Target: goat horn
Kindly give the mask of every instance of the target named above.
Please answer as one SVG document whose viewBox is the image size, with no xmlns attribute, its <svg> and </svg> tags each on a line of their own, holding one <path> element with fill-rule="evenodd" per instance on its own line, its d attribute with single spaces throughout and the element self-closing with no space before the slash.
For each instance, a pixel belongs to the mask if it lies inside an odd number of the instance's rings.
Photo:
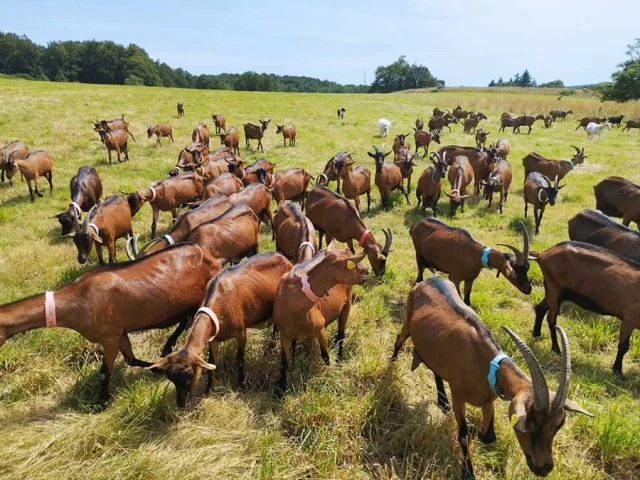
<svg viewBox="0 0 640 480">
<path fill-rule="evenodd" d="M 75 208 L 73 208 L 73 213 L 75 228 L 76 233 L 80 233 L 80 220 L 79 220 L 77 212 Z"/>
<path fill-rule="evenodd" d="M 127 256 L 129 259 L 130 260 L 135 260 L 135 257 L 131 251 L 131 242 L 133 241 L 133 237 L 131 237 L 129 236 L 126 241 L 125 245 L 125 249 Z"/>
<path fill-rule="evenodd" d="M 562 328 L 556 325 L 556 329 L 560 336 L 562 347 L 562 362 L 560 383 L 551 407 L 551 412 L 556 412 L 563 409 L 568 396 L 569 383 L 571 371 L 571 362 L 568 338 L 567 338 L 566 334 Z"/>
<path fill-rule="evenodd" d="M 82 229 L 82 233 L 88 233 L 89 225 L 93 212 L 99 207 L 96 205 L 94 205 L 87 214 L 87 215 L 83 224 Z"/>
<path fill-rule="evenodd" d="M 522 265 L 528 259 L 529 253 L 529 238 L 528 231 L 526 227 L 522 221 L 519 223 L 521 223 L 523 230 L 523 260 Z"/>
<path fill-rule="evenodd" d="M 581 152 L 580 148 L 577 147 L 572 145 L 571 147 L 575 149 L 576 150 L 576 154 L 580 154 Z"/>
<path fill-rule="evenodd" d="M 557 191 L 558 189 L 558 185 L 559 181 L 558 176 L 557 174 L 554 181 L 554 187 Z"/>
<path fill-rule="evenodd" d="M 388 227 L 387 230 L 382 229 L 385 236 L 385 242 L 384 246 L 382 250 L 382 254 L 385 256 L 388 256 L 391 247 L 392 241 L 392 233 L 391 231 Z"/>
<path fill-rule="evenodd" d="M 524 264 L 524 259 L 523 254 L 520 250 L 513 246 L 508 244 L 499 243 L 497 245 L 505 247 L 510 249 L 513 251 L 516 258 L 516 264 L 520 265 Z"/>
<path fill-rule="evenodd" d="M 547 412 L 549 408 L 549 392 L 545 377 L 539 364 L 534 355 L 524 341 L 519 338 L 514 332 L 504 325 L 503 328 L 512 339 L 523 356 L 527 364 L 530 373 L 533 388 L 534 404 L 535 411 L 542 412 Z"/>
<path fill-rule="evenodd" d="M 360 254 L 356 254 L 350 257 L 349 259 L 355 263 L 357 264 L 361 262 L 365 257 L 366 256 L 366 252 L 364 249 Z"/>
<path fill-rule="evenodd" d="M 377 154 L 379 151 L 376 145 L 375 144 L 371 146 L 375 149 L 375 151 Z"/>
</svg>

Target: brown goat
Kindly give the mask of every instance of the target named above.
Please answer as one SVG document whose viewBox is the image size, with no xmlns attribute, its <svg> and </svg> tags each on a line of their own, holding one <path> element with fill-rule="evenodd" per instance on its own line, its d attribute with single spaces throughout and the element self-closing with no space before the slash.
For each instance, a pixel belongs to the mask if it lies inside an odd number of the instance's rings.
<svg viewBox="0 0 640 480">
<path fill-rule="evenodd" d="M 586 131 L 586 128 L 589 123 L 593 123 L 600 124 L 605 122 L 607 118 L 591 117 L 584 117 L 579 121 L 578 125 L 575 130 L 576 131 L 580 128 L 584 128 Z"/>
<path fill-rule="evenodd" d="M 198 163 L 197 158 L 204 158 L 210 153 L 208 148 L 201 143 L 192 143 L 180 151 L 178 157 L 176 165 L 168 175 L 175 176 L 188 170 L 192 170 Z"/>
<path fill-rule="evenodd" d="M 239 132 L 236 127 L 232 126 L 228 131 L 217 134 L 221 140 L 221 144 L 232 150 L 233 154 L 240 155 L 239 142 Z"/>
<path fill-rule="evenodd" d="M 307 191 L 309 183 L 313 178 L 308 172 L 301 168 L 291 168 L 280 171 L 274 175 L 271 184 L 271 190 L 273 198 L 279 206 L 287 200 L 299 202 L 304 211 L 304 202 L 306 201 Z"/>
<path fill-rule="evenodd" d="M 72 283 L 63 286 L 47 295 L 41 294 L 0 307 L 0 347 L 9 338 L 34 328 L 61 327 L 74 330 L 91 342 L 101 344 L 103 352 L 103 363 L 100 371 L 102 378 L 99 400 L 105 404 L 109 397 L 109 385 L 111 374 L 118 352 L 122 352 L 126 363 L 131 366 L 145 367 L 151 364 L 137 359 L 134 355 L 128 335 L 133 332 L 167 327 L 180 322 L 180 326 L 169 339 L 163 350 L 164 355 L 170 352 L 173 345 L 186 325 L 186 318 L 195 312 L 204 295 L 206 283 L 222 268 L 220 262 L 210 256 L 199 245 L 185 244 L 172 247 L 140 260 L 115 266 L 108 266 L 86 273 Z M 56 312 L 53 316 L 44 314 L 50 307 Z M 46 296 L 52 297 L 54 301 L 47 301 Z"/>
<path fill-rule="evenodd" d="M 606 215 L 623 219 L 622 221 L 623 225 L 628 227 L 631 222 L 635 222 L 640 231 L 640 187 L 626 179 L 614 176 L 606 178 L 594 186 L 594 190 L 596 201 L 596 209 L 601 211 Z"/>
<path fill-rule="evenodd" d="M 532 172 L 538 172 L 550 178 L 554 178 L 557 176 L 560 181 L 577 165 L 583 164 L 588 155 L 584 155 L 584 147 L 581 151 L 578 147 L 573 146 L 575 153 L 571 160 L 558 160 L 548 159 L 534 152 L 530 153 L 523 158 L 523 165 L 525 173 L 525 177 Z"/>
<path fill-rule="evenodd" d="M 473 195 L 466 195 L 467 188 L 474 179 L 473 168 L 466 156 L 455 156 L 449 169 L 448 178 L 451 188 L 451 193 L 444 192 L 450 200 L 450 205 L 449 216 L 455 215 L 457 208 L 461 206 L 461 212 L 464 212 L 465 200 Z"/>
<path fill-rule="evenodd" d="M 323 173 L 318 176 L 317 184 L 323 186 L 327 186 L 332 181 L 337 181 L 336 193 L 341 194 L 341 189 L 340 185 L 341 183 L 341 179 L 336 170 L 335 165 L 336 159 L 341 155 L 350 153 L 342 151 L 337 154 L 330 159 L 325 166 Z"/>
<path fill-rule="evenodd" d="M 161 144 L 161 138 L 166 137 L 170 139 L 171 143 L 173 143 L 174 139 L 172 135 L 172 128 L 170 124 L 157 124 L 153 126 L 149 125 L 148 124 L 147 129 L 148 138 L 152 138 L 152 135 L 156 135 L 157 144 L 158 148 Z"/>
<path fill-rule="evenodd" d="M 97 121 L 94 124 L 94 129 L 99 135 L 101 140 L 104 144 L 104 137 L 105 133 L 114 130 L 125 130 L 135 143 L 135 139 L 133 135 L 129 130 L 129 123 L 124 120 L 124 114 L 121 119 L 115 119 L 108 121 L 107 120 Z"/>
<path fill-rule="evenodd" d="M 263 153 L 264 151 L 261 141 L 268 126 L 270 119 L 264 120 L 259 120 L 261 125 L 259 126 L 251 123 L 243 124 L 245 136 L 246 148 L 249 150 L 250 140 L 257 140 L 258 144 L 256 149 L 260 149 Z"/>
<path fill-rule="evenodd" d="M 398 353 L 409 336 L 414 344 L 412 370 L 423 364 L 433 371 L 437 390 L 437 403 L 443 412 L 449 412 L 449 403 L 443 381 L 449 382 L 454 414 L 458 427 L 458 439 L 463 455 L 463 479 L 475 479 L 469 451 L 470 430 L 466 418 L 466 403 L 482 408 L 482 426 L 477 436 L 484 443 L 493 443 L 496 439 L 494 424 L 494 402 L 499 397 L 510 402 L 508 410 L 513 422 L 513 428 L 530 470 L 537 476 L 547 476 L 554 468 L 552 446 L 555 435 L 565 422 L 565 411 L 572 411 L 590 416 L 591 414 L 568 399 L 571 365 L 569 344 L 565 333 L 559 327 L 563 345 L 561 376 L 557 393 L 549 391 L 542 369 L 528 346 L 510 329 L 503 327 L 514 342 L 526 361 L 531 377 L 522 372 L 513 360 L 504 355 L 488 329 L 472 309 L 463 304 L 452 283 L 435 277 L 415 286 L 409 295 L 405 322 L 395 343 L 392 361 L 396 360 Z"/>
<path fill-rule="evenodd" d="M 326 234 L 328 244 L 334 239 L 340 242 L 346 242 L 353 254 L 355 253 L 354 240 L 358 241 L 359 246 L 365 249 L 367 256 L 376 276 L 382 276 L 385 272 L 387 258 L 389 254 L 392 242 L 392 232 L 388 229 L 383 231 L 385 238 L 385 245 L 381 246 L 377 243 L 372 233 L 366 227 L 360 218 L 354 204 L 347 199 L 322 186 L 317 186 L 309 191 L 306 203 L 306 215 L 312 222 L 319 234 L 319 245 L 322 249 L 322 237 Z"/>
<path fill-rule="evenodd" d="M 499 192 L 500 196 L 498 207 L 500 213 L 503 213 L 503 206 L 507 199 L 511 182 L 512 182 L 512 170 L 510 164 L 505 160 L 500 160 L 496 165 L 488 180 L 483 182 L 484 188 L 484 198 L 489 201 L 488 206 L 491 207 L 494 192 Z"/>
<path fill-rule="evenodd" d="M 424 150 L 423 158 L 427 156 L 429 149 L 429 145 L 432 141 L 440 145 L 440 130 L 435 130 L 427 132 L 420 130 L 414 129 L 414 138 L 416 146 L 415 152 L 416 154 L 421 146 Z"/>
<path fill-rule="evenodd" d="M 365 166 L 359 166 L 354 170 L 352 166 L 355 162 L 352 158 L 353 152 L 341 152 L 336 156 L 335 165 L 336 172 L 339 178 L 343 179 L 343 191 L 344 197 L 354 201 L 357 210 L 359 213 L 360 195 L 367 194 L 367 212 L 370 212 L 371 193 L 370 170 Z"/>
<path fill-rule="evenodd" d="M 19 170 L 22 177 L 26 180 L 29 190 L 31 202 L 35 202 L 34 195 L 34 191 L 41 199 L 44 195 L 38 191 L 38 180 L 42 175 L 46 178 L 50 186 L 50 195 L 53 195 L 53 189 L 52 178 L 54 162 L 51 156 L 46 151 L 38 150 L 30 153 L 26 158 L 19 160 L 14 160 L 12 155 L 9 156 L 6 166 L 7 170 L 7 178 L 11 180 L 15 172 Z M 32 188 L 31 182 L 34 182 L 35 189 Z"/>
<path fill-rule="evenodd" d="M 463 125 L 463 133 L 471 134 L 473 128 L 473 133 L 475 133 L 480 120 L 475 117 L 473 117 L 466 120 L 465 121 Z"/>
<path fill-rule="evenodd" d="M 76 226 L 81 217 L 83 211 L 88 212 L 94 205 L 98 205 L 101 201 L 102 193 L 102 184 L 99 176 L 96 170 L 91 167 L 85 166 L 79 168 L 77 174 L 73 176 L 70 182 L 71 203 L 66 211 L 55 215 L 62 227 L 62 234 L 63 236 L 71 232 Z"/>
<path fill-rule="evenodd" d="M 622 130 L 623 133 L 625 130 L 629 131 L 633 128 L 640 129 L 640 121 L 636 120 L 628 120 L 626 123 L 625 127 Z"/>
<path fill-rule="evenodd" d="M 184 103 L 177 103 L 177 113 L 179 119 L 179 117 L 183 117 L 185 116 Z"/>
<path fill-rule="evenodd" d="M 400 168 L 402 175 L 402 179 L 407 178 L 407 194 L 411 194 L 411 179 L 413 171 L 413 167 L 417 165 L 412 161 L 419 155 L 416 153 L 411 155 L 409 149 L 402 148 L 398 152 L 394 160 L 394 164 Z"/>
<path fill-rule="evenodd" d="M 373 145 L 375 153 L 367 152 L 370 157 L 374 159 L 376 168 L 375 183 L 379 190 L 381 198 L 381 204 L 384 209 L 389 209 L 391 205 L 390 197 L 393 190 L 400 190 L 405 197 L 408 205 L 409 201 L 408 195 L 403 186 L 403 173 L 400 167 L 394 163 L 386 163 L 384 159 L 393 152 L 384 153 L 383 150 L 378 150 L 377 146 Z"/>
<path fill-rule="evenodd" d="M 278 393 L 283 394 L 287 386 L 287 370 L 292 361 L 292 347 L 295 351 L 296 341 L 314 335 L 320 346 L 322 359 L 326 365 L 330 365 L 328 337 L 325 327 L 339 317 L 338 335 L 335 339 L 339 345 L 338 361 L 342 360 L 342 344 L 351 304 L 351 286 L 363 282 L 369 269 L 364 265 L 358 265 L 365 258 L 366 252 L 355 255 L 348 249 L 327 249 L 319 253 L 309 260 L 296 266 L 282 277 L 275 297 L 273 311 L 273 321 L 279 332 L 282 351 L 281 372 Z"/>
<path fill-rule="evenodd" d="M 282 133 L 283 137 L 283 146 L 287 147 L 286 146 L 286 140 L 289 139 L 289 146 L 295 146 L 296 142 L 296 130 L 295 125 L 291 124 L 286 126 L 284 125 L 276 125 L 277 129 L 276 134 Z"/>
<path fill-rule="evenodd" d="M 415 120 L 415 126 L 414 131 L 422 131 L 424 128 L 424 121 L 422 117 L 420 117 Z"/>
<path fill-rule="evenodd" d="M 206 200 L 217 194 L 226 196 L 239 191 L 243 188 L 242 181 L 233 173 L 227 172 L 208 182 L 204 185 L 200 200 Z"/>
<path fill-rule="evenodd" d="M 500 138 L 495 145 L 496 153 L 497 157 L 503 160 L 507 160 L 510 152 L 510 145 L 509 141 L 505 138 Z"/>
<path fill-rule="evenodd" d="M 300 263 L 308 260 L 315 255 L 318 249 L 313 223 L 299 210 L 295 204 L 290 203 L 281 205 L 276 212 L 274 219 L 274 229 L 276 232 L 276 250 L 284 255 L 293 263 Z"/>
<path fill-rule="evenodd" d="M 194 395 L 203 368 L 209 371 L 209 377 L 205 393 L 209 394 L 213 385 L 213 374 L 218 358 L 219 344 L 233 338 L 238 339 L 236 359 L 239 386 L 243 389 L 245 380 L 244 361 L 247 335 L 246 328 L 261 328 L 269 321 L 273 314 L 273 304 L 281 277 L 292 269 L 292 264 L 283 256 L 276 253 L 265 253 L 244 261 L 238 265 L 224 270 L 214 277 L 207 286 L 202 306 L 195 315 L 193 326 L 184 345 L 178 350 L 153 364 L 148 368 L 153 372 L 160 373 L 168 377 L 174 384 L 176 388 L 178 406 L 182 408 L 186 407 Z M 199 354 L 209 343 L 209 363 L 205 361 Z"/>
<path fill-rule="evenodd" d="M 472 163 L 474 175 L 474 195 L 480 195 L 481 186 L 484 182 L 488 181 L 491 174 L 495 170 L 497 158 L 495 149 L 491 149 L 483 151 L 484 155 L 476 155 Z"/>
<path fill-rule="evenodd" d="M 531 292 L 531 285 L 528 278 L 529 263 L 527 257 L 529 250 L 529 241 L 527 229 L 522 223 L 524 246 L 522 251 L 510 245 L 500 244 L 512 250 L 514 254 L 506 253 L 485 246 L 474 240 L 466 230 L 449 226 L 435 219 L 427 218 L 409 229 L 414 245 L 418 270 L 416 283 L 422 282 L 425 268 L 435 273 L 435 270 L 448 274 L 450 279 L 454 284 L 458 293 L 460 283 L 464 281 L 464 302 L 470 306 L 470 296 L 473 284 L 483 268 L 496 269 L 499 277 L 500 273 L 520 291 L 528 296 Z"/>
<path fill-rule="evenodd" d="M 135 192 L 121 196 L 115 195 L 107 197 L 100 205 L 93 206 L 87 215 L 81 228 L 76 215 L 76 228 L 64 237 L 72 237 L 78 253 L 77 259 L 80 264 L 86 264 L 90 252 L 94 244 L 100 265 L 105 264 L 102 250 L 103 246 L 107 247 L 110 263 L 116 263 L 116 250 L 115 246 L 117 239 L 127 236 L 133 238 L 132 218 L 141 208 L 144 202 Z"/>
<path fill-rule="evenodd" d="M 433 152 L 432 159 L 433 165 L 424 170 L 418 182 L 416 192 L 418 208 L 422 203 L 422 210 L 423 216 L 426 216 L 426 208 L 432 208 L 434 217 L 436 218 L 439 210 L 437 206 L 441 193 L 441 181 L 446 175 L 447 165 L 439 156 L 437 152 Z"/>
<path fill-rule="evenodd" d="M 486 148 L 486 144 L 487 138 L 490 133 L 490 132 L 486 131 L 482 128 L 481 128 L 477 130 L 475 134 L 476 146 L 477 149 L 482 149 Z"/>
<path fill-rule="evenodd" d="M 210 146 L 209 142 L 210 140 L 210 135 L 209 130 L 207 125 L 203 123 L 197 123 L 194 128 L 192 135 L 192 142 L 196 143 L 200 143 L 204 145 L 208 149 Z"/>
<path fill-rule="evenodd" d="M 215 129 L 215 133 L 216 135 L 220 135 L 221 133 L 225 132 L 226 128 L 226 120 L 224 115 L 220 114 L 212 114 L 212 118 L 214 123 Z"/>
<path fill-rule="evenodd" d="M 580 212 L 570 219 L 568 223 L 568 231 L 570 240 L 577 241 L 599 246 L 609 250 L 629 259 L 640 263 L 640 232 L 636 231 L 622 225 L 600 212 L 596 210 L 585 209 Z"/>
<path fill-rule="evenodd" d="M 7 163 L 10 157 L 15 161 L 25 159 L 29 154 L 29 150 L 23 141 L 16 140 L 0 148 L 0 179 L 3 183 L 5 180 L 5 172 L 10 185 L 12 187 L 12 177 L 15 172 L 11 172 L 11 176 L 10 178 Z"/>
<path fill-rule="evenodd" d="M 428 123 L 428 128 L 430 131 L 437 130 L 441 132 L 444 127 L 447 127 L 451 133 L 451 128 L 449 125 L 452 123 L 457 124 L 458 122 L 456 118 L 448 113 L 442 116 L 435 116 L 430 119 Z"/>
<path fill-rule="evenodd" d="M 242 204 L 249 206 L 263 223 L 270 225 L 272 232 L 272 239 L 275 239 L 275 231 L 273 227 L 273 213 L 271 209 L 272 195 L 269 189 L 264 185 L 260 183 L 256 183 L 248 186 L 242 190 L 232 194 L 227 197 L 233 205 Z"/>
<path fill-rule="evenodd" d="M 526 176 L 523 192 L 524 202 L 524 214 L 527 219 L 528 203 L 533 205 L 535 225 L 536 229 L 534 233 L 539 234 L 539 228 L 547 203 L 551 206 L 555 205 L 556 198 L 559 190 L 566 185 L 558 186 L 558 176 L 555 177 L 555 181 L 551 182 L 549 178 L 537 172 L 533 172 Z"/>
<path fill-rule="evenodd" d="M 401 149 L 405 149 L 410 150 L 410 144 L 408 140 L 409 134 L 400 134 L 395 136 L 392 147 L 394 154 L 394 161 L 397 157 L 397 156 Z"/>
<path fill-rule="evenodd" d="M 244 174 L 242 178 L 243 185 L 247 186 L 254 183 L 261 183 L 270 187 L 273 181 L 273 171 L 276 165 L 264 158 L 261 158 L 245 169 L 244 170 Z"/>
<path fill-rule="evenodd" d="M 501 125 L 499 131 L 500 132 L 504 132 L 505 128 L 509 127 L 513 127 L 512 133 L 516 134 L 520 133 L 520 123 L 518 119 L 517 118 L 503 117 L 501 119 Z"/>
<path fill-rule="evenodd" d="M 104 144 L 108 152 L 109 164 L 112 164 L 111 152 L 115 151 L 117 155 L 117 162 L 122 162 L 120 157 L 121 153 L 124 153 L 124 161 L 129 161 L 128 150 L 128 135 L 127 131 L 120 129 L 105 131 L 104 134 Z"/>
<path fill-rule="evenodd" d="M 552 350 L 560 354 L 556 333 L 557 316 L 563 301 L 569 301 L 585 309 L 598 314 L 618 317 L 621 322 L 617 355 L 612 368 L 614 373 L 621 375 L 623 359 L 630 346 L 630 339 L 634 329 L 639 329 L 640 302 L 638 301 L 637 286 L 640 279 L 640 264 L 622 257 L 611 251 L 585 243 L 566 241 L 558 244 L 534 256 L 537 260 L 544 278 L 545 297 L 535 308 L 535 321 L 533 336 L 537 338 L 541 337 L 541 327 L 545 314 L 551 332 Z"/>
</svg>

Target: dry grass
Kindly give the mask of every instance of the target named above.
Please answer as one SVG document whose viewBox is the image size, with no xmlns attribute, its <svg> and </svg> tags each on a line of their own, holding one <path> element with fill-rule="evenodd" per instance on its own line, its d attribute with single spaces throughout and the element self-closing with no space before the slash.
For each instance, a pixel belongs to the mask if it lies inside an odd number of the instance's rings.
<svg viewBox="0 0 640 480">
<path fill-rule="evenodd" d="M 215 393 L 190 412 L 176 410 L 173 386 L 141 370 L 117 364 L 112 405 L 100 414 L 91 409 L 97 386 L 98 351 L 73 332 L 39 330 L 13 338 L 0 351 L 0 475 L 4 478 L 200 478 L 205 475 L 228 478 L 444 478 L 459 476 L 460 459 L 453 418 L 437 411 L 432 375 L 424 368 L 410 374 L 409 347 L 394 366 L 387 362 L 403 316 L 404 302 L 416 273 L 408 227 L 420 220 L 420 214 L 395 194 L 391 212 L 380 212 L 375 191 L 372 213 L 362 217 L 375 234 L 388 225 L 396 234 L 386 276 L 356 289 L 358 300 L 351 313 L 343 364 L 322 367 L 315 343 L 304 343 L 292 373 L 293 391 L 280 403 L 271 396 L 278 371 L 278 352 L 270 350 L 267 331 L 250 332 L 247 354 L 247 391 L 239 393 L 236 388 L 233 344 L 223 346 Z M 503 216 L 477 201 L 450 223 L 468 228 L 475 237 L 489 245 L 519 241 L 518 224 L 522 217 L 520 158 L 533 150 L 558 158 L 568 158 L 571 144 L 584 145 L 591 157 L 571 174 L 556 206 L 548 209 L 539 234 L 531 247 L 540 251 L 566 238 L 566 221 L 581 209 L 594 206 L 592 186 L 604 176 L 618 173 L 640 182 L 637 166 L 640 143 L 638 133 L 605 132 L 602 139 L 588 143 L 584 132 L 574 132 L 575 118 L 596 113 L 639 115 L 638 105 L 610 106 L 589 98 L 566 97 L 559 101 L 547 95 L 451 91 L 388 95 L 314 95 L 195 91 L 171 89 L 42 83 L 0 79 L 0 142 L 21 138 L 30 146 L 47 150 L 55 157 L 55 194 L 30 204 L 25 184 L 0 185 L 0 300 L 3 304 L 75 279 L 85 270 L 76 264 L 73 245 L 59 239 L 59 225 L 50 217 L 68 205 L 68 181 L 81 164 L 97 167 L 107 193 L 141 188 L 164 176 L 174 163 L 179 149 L 189 142 L 194 122 L 210 120 L 213 111 L 226 113 L 228 126 L 271 116 L 273 123 L 294 122 L 299 132 L 296 148 L 284 148 L 274 129 L 268 129 L 264 154 L 280 167 L 303 166 L 316 174 L 332 154 L 344 148 L 356 152 L 357 161 L 371 165 L 365 151 L 375 141 L 377 119 L 384 116 L 393 122 L 392 133 L 409 131 L 417 115 L 426 117 L 433 107 L 482 109 L 489 115 L 490 138 L 496 139 L 501 111 L 539 113 L 554 108 L 574 109 L 575 116 L 544 131 L 537 123 L 531 136 L 506 134 L 513 146 L 514 185 Z M 597 414 L 595 420 L 571 416 L 555 442 L 556 468 L 550 477 L 560 479 L 640 478 L 640 361 L 637 341 L 625 360 L 626 379 L 617 379 L 609 372 L 616 350 L 618 322 L 566 305 L 559 321 L 567 329 L 573 349 L 572 398 Z M 476 282 L 471 303 L 508 353 L 521 360 L 498 327 L 505 323 L 530 341 L 534 303 L 542 297 L 541 274 L 535 265 L 531 272 L 535 288 L 530 298 L 521 295 L 508 283 L 487 272 Z M 472 452 L 479 478 L 532 478 L 500 404 L 496 423 L 498 442 L 490 447 L 473 443 Z M 119 117 L 124 112 L 138 143 L 131 143 L 131 163 L 106 165 L 106 151 L 90 128 L 93 119 Z M 546 333 L 532 346 L 555 387 L 559 363 Z M 141 359 L 155 359 L 167 332 L 136 335 L 134 348 Z M 176 143 L 158 148 L 143 133 L 150 122 L 172 122 Z M 146 208 L 134 220 L 135 231 L 149 236 L 150 209 Z M 456 126 L 444 142 L 469 144 L 474 141 Z M 261 232 L 261 251 L 274 249 L 268 231 Z M 175 119 L 175 102 L 185 101 L 186 118 Z M 348 108 L 344 122 L 334 119 L 336 108 Z M 168 214 L 162 215 L 159 232 L 169 228 Z M 241 150 L 249 162 L 262 155 Z M 479 421 L 479 411 L 470 409 L 471 420 Z M 118 245 L 119 258 L 124 259 L 122 244 Z"/>
</svg>

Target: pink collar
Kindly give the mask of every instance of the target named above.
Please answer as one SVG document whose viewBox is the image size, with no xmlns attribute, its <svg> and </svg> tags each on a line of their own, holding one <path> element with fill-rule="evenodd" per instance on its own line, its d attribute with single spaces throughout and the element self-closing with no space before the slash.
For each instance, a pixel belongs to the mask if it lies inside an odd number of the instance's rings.
<svg viewBox="0 0 640 480">
<path fill-rule="evenodd" d="M 206 307 L 200 307 L 196 313 L 196 317 L 199 313 L 203 313 L 208 316 L 214 325 L 215 329 L 214 334 L 210 337 L 208 341 L 210 342 L 219 334 L 220 328 L 219 320 L 217 316 L 210 308 Z"/>
<path fill-rule="evenodd" d="M 309 283 L 309 279 L 308 275 L 304 275 L 306 276 L 301 277 L 302 291 L 310 302 L 315 303 L 320 302 L 321 298 L 314 294 Z"/>
<path fill-rule="evenodd" d="M 307 247 L 311 249 L 312 255 L 316 254 L 315 253 L 315 249 L 314 245 L 310 242 L 306 241 L 308 242 L 302 242 L 299 248 L 298 254 L 300 254 L 305 247 Z"/>
<path fill-rule="evenodd" d="M 359 246 L 362 248 L 367 237 L 371 234 L 370 230 L 365 230 L 360 238 L 359 242 Z"/>
<path fill-rule="evenodd" d="M 45 317 L 46 327 L 48 328 L 57 327 L 55 306 L 54 292 L 52 291 L 45 291 Z"/>
<path fill-rule="evenodd" d="M 74 201 L 73 201 L 69 204 L 71 205 L 75 208 L 78 218 L 80 218 L 82 214 L 82 211 L 80 205 Z"/>
</svg>

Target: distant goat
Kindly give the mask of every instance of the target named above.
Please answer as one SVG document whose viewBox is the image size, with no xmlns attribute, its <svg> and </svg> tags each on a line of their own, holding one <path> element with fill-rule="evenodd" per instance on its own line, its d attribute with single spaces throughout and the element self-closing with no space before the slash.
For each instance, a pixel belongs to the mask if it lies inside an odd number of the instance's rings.
<svg viewBox="0 0 640 480">
<path fill-rule="evenodd" d="M 212 114 L 212 118 L 214 122 L 216 136 L 224 132 L 226 128 L 226 120 L 223 114 Z"/>
<path fill-rule="evenodd" d="M 271 119 L 265 119 L 267 120 L 260 119 L 259 121 L 261 125 L 259 126 L 251 123 L 243 124 L 244 129 L 245 137 L 246 148 L 249 149 L 250 144 L 250 140 L 254 139 L 258 141 L 257 149 L 259 149 L 264 152 L 263 146 L 261 141 L 264 135 L 264 133 L 267 129 Z"/>
<path fill-rule="evenodd" d="M 185 113 L 184 107 L 184 103 L 177 103 L 177 111 L 178 117 L 184 117 Z"/>
<path fill-rule="evenodd" d="M 345 108 L 341 108 L 337 110 L 337 115 L 338 119 L 344 119 L 344 114 L 346 111 L 346 109 Z"/>
<path fill-rule="evenodd" d="M 590 122 L 585 129 L 587 133 L 589 139 L 594 139 L 592 138 L 596 135 L 601 138 L 601 133 L 604 128 L 611 130 L 611 125 L 607 122 L 599 125 L 594 122 Z"/>
<path fill-rule="evenodd" d="M 50 186 L 50 195 L 53 195 L 53 186 L 52 182 L 53 166 L 53 158 L 46 152 L 41 150 L 32 152 L 24 159 L 14 161 L 10 154 L 7 164 L 7 176 L 10 181 L 17 169 L 26 180 L 29 190 L 31 202 L 34 202 L 34 191 L 40 198 L 44 195 L 38 191 L 38 180 L 40 176 L 44 176 L 47 180 Z M 35 185 L 35 191 L 31 185 L 32 180 Z"/>
<path fill-rule="evenodd" d="M 633 120 L 629 120 L 626 122 L 626 126 L 622 129 L 623 133 L 625 130 L 630 131 L 631 127 L 632 128 L 640 129 L 640 121 Z"/>
<path fill-rule="evenodd" d="M 391 126 L 391 122 L 383 118 L 380 118 L 378 122 L 378 126 L 380 135 L 382 138 L 386 138 L 388 134 L 389 130 Z"/>
<path fill-rule="evenodd" d="M 148 124 L 147 129 L 148 138 L 150 138 L 155 134 L 157 138 L 157 146 L 161 146 L 161 137 L 168 137 L 173 144 L 174 140 L 172 134 L 172 129 L 171 125 L 167 124 L 157 124 L 153 126 L 149 125 Z"/>
</svg>

